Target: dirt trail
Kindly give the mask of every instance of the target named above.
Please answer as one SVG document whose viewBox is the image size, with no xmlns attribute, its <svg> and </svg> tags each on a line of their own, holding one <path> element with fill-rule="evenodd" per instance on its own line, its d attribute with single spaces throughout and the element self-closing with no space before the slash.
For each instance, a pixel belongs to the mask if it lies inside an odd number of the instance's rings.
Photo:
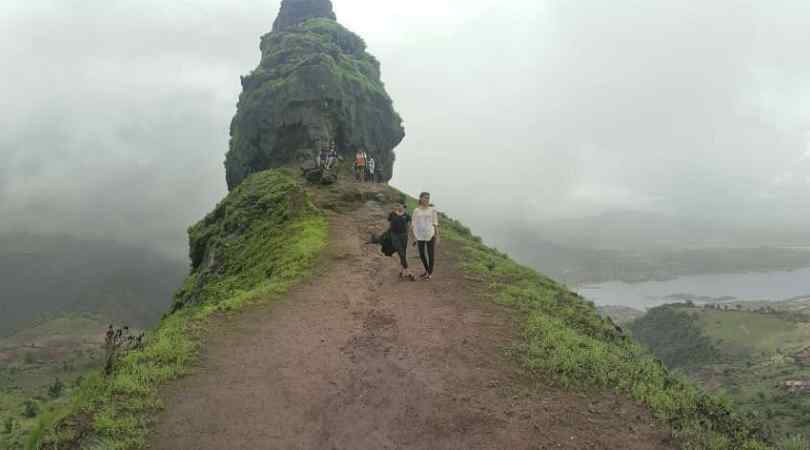
<svg viewBox="0 0 810 450">
<path fill-rule="evenodd" d="M 395 259 L 383 257 L 375 246 L 364 244 L 369 231 L 384 224 L 384 209 L 372 203 L 348 216 L 332 216 L 330 242 L 317 277 L 293 290 L 285 302 L 261 307 L 218 322 L 209 339 L 199 371 L 172 386 L 165 403 L 169 405 L 150 445 L 159 450 L 212 450 L 315 449 L 319 450 L 450 449 L 526 450 L 533 449 L 648 449 L 671 448 L 640 408 L 627 401 L 609 398 L 592 401 L 547 387 L 529 386 L 502 350 L 512 341 L 512 326 L 509 314 L 496 306 L 476 300 L 462 274 L 453 267 L 456 251 L 443 243 L 439 246 L 437 275 L 431 282 L 399 282 Z"/>
</svg>

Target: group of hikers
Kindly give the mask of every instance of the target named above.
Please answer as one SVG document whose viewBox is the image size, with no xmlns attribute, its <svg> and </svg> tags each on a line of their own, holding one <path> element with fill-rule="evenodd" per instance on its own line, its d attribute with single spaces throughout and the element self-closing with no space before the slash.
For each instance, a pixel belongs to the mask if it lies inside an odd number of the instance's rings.
<svg viewBox="0 0 810 450">
<path fill-rule="evenodd" d="M 378 164 L 374 157 L 362 149 L 358 149 L 352 167 L 354 176 L 357 181 L 375 183 L 382 177 L 378 177 Z M 322 148 L 317 159 L 317 166 L 326 170 L 330 170 L 336 165 L 339 158 L 335 143 L 331 142 L 326 146 Z"/>
<path fill-rule="evenodd" d="M 435 263 L 435 250 L 439 240 L 439 224 L 438 213 L 430 202 L 430 193 L 424 192 L 419 195 L 418 205 L 410 215 L 407 211 L 404 204 L 400 203 L 394 207 L 388 218 L 390 225 L 387 235 L 392 252 L 398 254 L 401 266 L 399 275 L 400 279 L 416 280 L 416 276 L 410 271 L 407 256 L 409 240 L 418 250 L 421 261 L 424 267 L 424 271 L 419 278 L 426 281 L 431 279 L 434 271 Z"/>
<path fill-rule="evenodd" d="M 377 182 L 377 167 L 376 160 L 362 149 L 359 149 L 356 154 L 353 169 L 354 174 L 357 181 L 374 183 Z"/>
<path fill-rule="evenodd" d="M 418 248 L 419 257 L 424 267 L 424 272 L 418 278 L 425 281 L 431 280 L 435 266 L 435 252 L 439 239 L 439 220 L 437 211 L 430 202 L 430 193 L 422 192 L 419 197 L 417 206 L 409 215 L 403 202 L 396 204 L 388 217 L 389 229 L 381 238 L 382 247 L 385 254 L 390 256 L 395 253 L 399 256 L 400 268 L 399 279 L 415 281 L 417 278 L 410 270 L 407 256 L 408 244 Z M 377 160 L 362 149 L 358 149 L 352 166 L 355 179 L 360 182 L 377 182 Z M 327 146 L 322 148 L 318 158 L 318 166 L 326 170 L 330 170 L 335 167 L 339 158 L 335 142 L 330 142 Z"/>
</svg>

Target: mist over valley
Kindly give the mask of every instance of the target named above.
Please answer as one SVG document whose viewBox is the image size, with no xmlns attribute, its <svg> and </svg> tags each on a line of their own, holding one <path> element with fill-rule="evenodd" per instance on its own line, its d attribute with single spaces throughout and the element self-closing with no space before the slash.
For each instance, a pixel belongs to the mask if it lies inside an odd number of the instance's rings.
<svg viewBox="0 0 810 450">
<path fill-rule="evenodd" d="M 487 446 L 477 439 L 519 436 L 527 445 L 671 448 L 808 450 L 810 443 L 810 58 L 810 4 L 803 2 L 679 1 L 412 0 L 400 5 L 364 0 L 246 0 L 65 2 L 10 0 L 0 8 L 0 140 L 0 447 L 78 448 L 93 439 L 116 449 L 139 450 L 152 438 L 175 450 L 175 438 L 202 439 L 193 429 L 211 429 L 212 416 L 189 401 L 217 400 L 222 440 L 253 439 L 247 429 L 266 420 L 272 431 L 314 430 L 311 414 L 295 415 L 298 408 L 322 411 L 330 440 L 351 435 L 355 448 L 406 447 L 397 436 L 418 436 L 411 448 L 427 448 L 450 436 L 455 447 Z M 399 203 L 411 216 L 430 207 L 430 238 L 391 237 Z M 231 412 L 255 403 L 287 406 L 295 426 L 275 427 L 276 412 L 251 421 Z M 164 398 L 164 387 L 187 375 L 195 381 L 186 398 Z M 502 393 L 537 389 L 514 380 L 523 377 L 542 387 L 542 409 L 531 395 L 517 403 Z M 419 411 L 413 423 L 394 419 L 396 410 Z M 587 389 L 606 392 L 608 400 L 580 396 Z M 154 405 L 166 403 L 168 419 L 159 419 Z M 566 425 L 554 419 L 562 413 L 576 421 Z M 475 424 L 460 434 L 456 423 Z"/>
</svg>

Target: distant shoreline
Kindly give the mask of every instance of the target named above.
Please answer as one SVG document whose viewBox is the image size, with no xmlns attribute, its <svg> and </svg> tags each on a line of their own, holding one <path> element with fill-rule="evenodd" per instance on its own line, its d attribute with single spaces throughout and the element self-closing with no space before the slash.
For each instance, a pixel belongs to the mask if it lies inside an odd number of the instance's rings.
<svg viewBox="0 0 810 450">
<path fill-rule="evenodd" d="M 579 282 L 566 283 L 574 289 L 600 289 L 600 286 L 608 283 L 623 283 L 632 285 L 653 282 L 665 282 L 687 277 L 707 276 L 718 275 L 736 275 L 757 274 L 780 273 L 790 273 L 802 270 L 810 269 L 810 264 L 799 266 L 793 266 L 782 268 L 769 268 L 735 271 L 722 271 L 702 272 L 674 274 L 662 276 L 656 276 L 629 278 L 618 278 Z"/>
</svg>

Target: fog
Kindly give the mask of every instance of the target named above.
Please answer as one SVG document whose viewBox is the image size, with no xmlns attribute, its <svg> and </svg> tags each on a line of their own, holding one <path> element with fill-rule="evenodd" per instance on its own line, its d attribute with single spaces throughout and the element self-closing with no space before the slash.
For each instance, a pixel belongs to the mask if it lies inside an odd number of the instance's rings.
<svg viewBox="0 0 810 450">
<path fill-rule="evenodd" d="M 407 137 L 397 150 L 394 184 L 411 193 L 430 190 L 438 207 L 461 219 L 497 243 L 504 223 L 521 227 L 618 211 L 636 211 L 734 228 L 753 227 L 763 230 L 807 229 L 810 219 L 810 96 L 810 3 L 799 1 L 759 2 L 722 0 L 686 1 L 420 0 L 394 4 L 367 0 L 333 0 L 339 21 L 366 39 L 370 51 L 381 60 L 385 84 L 405 122 Z M 19 230 L 99 236 L 152 246 L 173 255 L 185 254 L 185 228 L 203 216 L 226 192 L 223 165 L 229 126 L 240 89 L 239 77 L 257 66 L 259 37 L 270 30 L 279 1 L 86 1 L 6 0 L 0 6 L 0 161 L 0 231 Z"/>
</svg>

